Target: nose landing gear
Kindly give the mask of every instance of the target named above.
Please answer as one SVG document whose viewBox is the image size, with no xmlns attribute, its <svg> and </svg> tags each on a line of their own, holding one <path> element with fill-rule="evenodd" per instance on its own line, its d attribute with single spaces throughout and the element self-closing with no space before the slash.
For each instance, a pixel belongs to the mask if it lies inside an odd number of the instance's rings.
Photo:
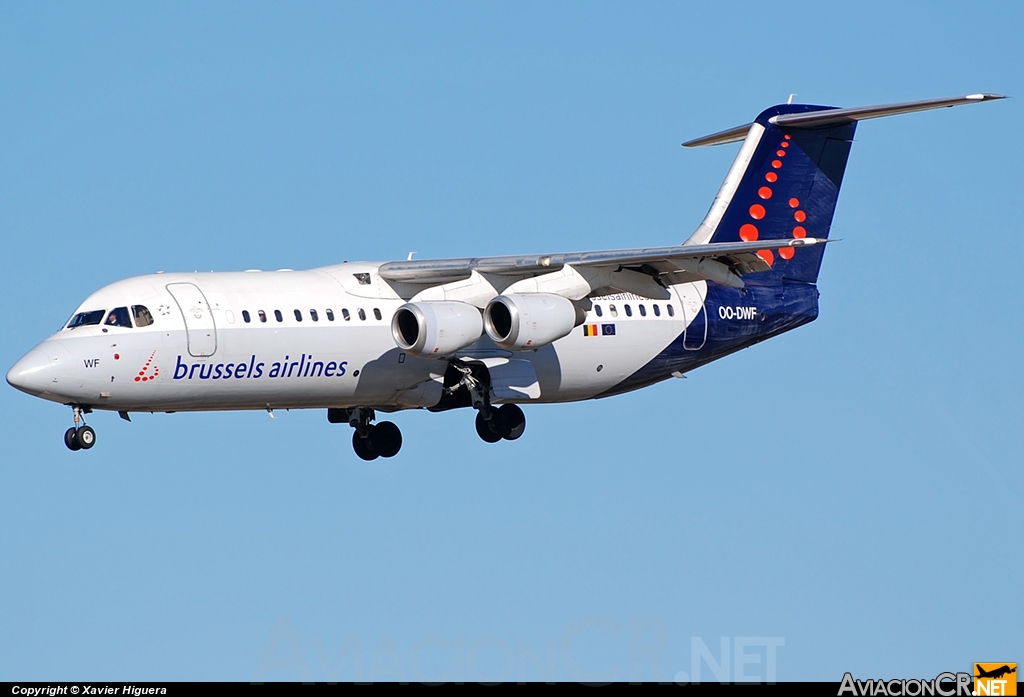
<svg viewBox="0 0 1024 697">
<path fill-rule="evenodd" d="M 83 415 L 90 412 L 91 410 L 77 406 L 73 406 L 75 427 L 68 428 L 64 435 L 64 443 L 68 449 L 74 451 L 92 448 L 96 441 L 96 433 L 92 428 L 85 424 Z"/>
</svg>

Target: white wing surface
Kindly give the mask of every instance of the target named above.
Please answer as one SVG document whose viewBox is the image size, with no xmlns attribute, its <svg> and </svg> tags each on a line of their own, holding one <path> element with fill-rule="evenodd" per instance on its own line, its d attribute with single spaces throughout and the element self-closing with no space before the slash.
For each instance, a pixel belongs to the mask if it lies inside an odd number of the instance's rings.
<svg viewBox="0 0 1024 697">
<path fill-rule="evenodd" d="M 741 275 L 770 269 L 769 265 L 757 255 L 757 251 L 824 244 L 827 240 L 812 238 L 627 249 L 535 255 L 398 261 L 384 263 L 379 268 L 380 277 L 387 281 L 418 285 L 438 285 L 468 278 L 475 272 L 482 275 L 510 276 L 524 279 L 557 272 L 569 266 L 582 273 L 589 271 L 635 271 L 650 277 L 660 284 L 701 279 L 712 280 L 735 287 L 743 287 Z"/>
</svg>

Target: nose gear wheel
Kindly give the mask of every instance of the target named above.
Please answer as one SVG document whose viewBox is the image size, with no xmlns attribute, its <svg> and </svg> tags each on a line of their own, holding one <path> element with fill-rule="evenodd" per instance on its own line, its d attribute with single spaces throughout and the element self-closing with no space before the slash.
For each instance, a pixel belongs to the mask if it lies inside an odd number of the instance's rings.
<svg viewBox="0 0 1024 697">
<path fill-rule="evenodd" d="M 91 411 L 88 407 L 72 406 L 73 410 L 75 426 L 66 430 L 64 434 L 64 443 L 68 449 L 74 451 L 83 450 L 87 450 L 93 447 L 96 441 L 96 431 L 84 423 L 84 414 Z"/>
</svg>

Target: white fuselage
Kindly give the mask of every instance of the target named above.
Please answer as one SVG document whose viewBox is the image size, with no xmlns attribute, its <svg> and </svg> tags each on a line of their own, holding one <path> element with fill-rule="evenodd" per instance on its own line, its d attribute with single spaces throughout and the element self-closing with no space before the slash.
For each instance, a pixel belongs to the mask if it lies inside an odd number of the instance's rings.
<svg viewBox="0 0 1024 697">
<path fill-rule="evenodd" d="M 390 328 L 394 311 L 409 299 L 376 277 L 377 264 L 343 264 L 306 271 L 158 274 L 132 278 L 109 285 L 87 298 L 77 312 L 103 311 L 104 322 L 60 330 L 36 347 L 11 370 L 20 388 L 56 402 L 116 411 L 168 411 L 241 409 L 374 407 L 387 411 L 436 405 L 448 361 L 408 355 L 397 347 Z M 585 320 L 599 327 L 612 323 L 614 334 L 589 335 L 582 326 L 546 347 L 514 352 L 497 347 L 486 336 L 456 354 L 456 358 L 484 363 L 497 375 L 512 365 L 504 390 L 495 388 L 494 402 L 560 402 L 593 398 L 610 390 L 650 361 L 681 334 L 706 294 L 705 281 L 671 286 L 668 300 L 624 296 L 595 298 Z M 146 308 L 153 321 L 147 326 L 117 326 L 106 323 L 114 308 Z"/>
</svg>

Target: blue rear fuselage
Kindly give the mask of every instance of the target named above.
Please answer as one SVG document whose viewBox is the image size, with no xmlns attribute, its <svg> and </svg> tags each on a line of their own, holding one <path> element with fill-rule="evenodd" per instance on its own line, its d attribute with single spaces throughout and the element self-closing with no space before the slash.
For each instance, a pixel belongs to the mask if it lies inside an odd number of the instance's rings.
<svg viewBox="0 0 1024 697">
<path fill-rule="evenodd" d="M 743 289 L 735 289 L 709 282 L 702 313 L 664 350 L 636 373 L 601 396 L 609 396 L 634 390 L 663 380 L 675 373 L 684 374 L 722 357 L 808 323 L 817 318 L 819 293 L 816 284 L 784 279 L 763 286 L 750 283 Z"/>
</svg>

